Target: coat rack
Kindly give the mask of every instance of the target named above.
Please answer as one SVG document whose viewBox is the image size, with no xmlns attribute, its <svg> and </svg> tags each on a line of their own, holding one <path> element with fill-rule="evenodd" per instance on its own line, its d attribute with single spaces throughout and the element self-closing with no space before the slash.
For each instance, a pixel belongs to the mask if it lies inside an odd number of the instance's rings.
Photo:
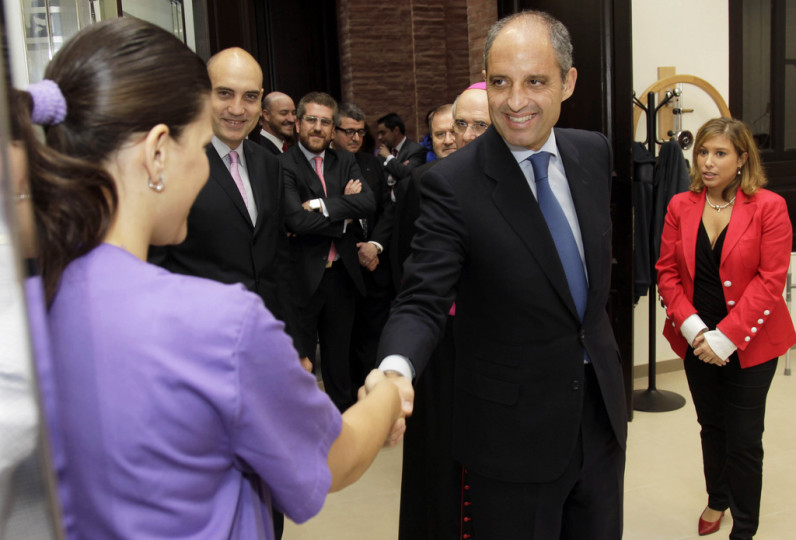
<svg viewBox="0 0 796 540">
<path fill-rule="evenodd" d="M 633 395 L 633 408 L 640 411 L 653 412 L 665 412 L 675 410 L 684 406 L 685 398 L 674 392 L 656 389 L 656 309 L 657 305 L 656 296 L 657 284 L 655 265 L 655 261 L 651 260 L 651 265 L 649 297 L 648 354 L 648 388 L 644 390 L 634 390 Z M 656 108 L 655 104 L 656 96 L 654 91 L 648 92 L 646 105 L 633 95 L 633 103 L 646 113 L 647 123 L 647 144 L 649 153 L 654 157 L 656 156 L 657 132 L 657 116 L 659 109 L 667 104 L 672 98 L 677 97 L 681 94 L 680 90 L 676 89 L 672 91 L 667 91 L 663 100 Z"/>
</svg>

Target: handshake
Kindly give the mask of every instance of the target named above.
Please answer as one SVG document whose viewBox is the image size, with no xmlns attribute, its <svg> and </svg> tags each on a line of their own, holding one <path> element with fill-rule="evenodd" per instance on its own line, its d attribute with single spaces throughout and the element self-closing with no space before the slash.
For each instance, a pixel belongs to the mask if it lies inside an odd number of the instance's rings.
<svg viewBox="0 0 796 540">
<path fill-rule="evenodd" d="M 358 399 L 360 403 L 367 400 L 368 396 L 375 393 L 390 392 L 394 394 L 393 405 L 390 416 L 392 417 L 393 423 L 384 443 L 385 446 L 393 446 L 402 441 L 406 428 L 405 418 L 411 416 L 413 408 L 414 392 L 411 380 L 394 371 L 381 371 L 374 368 L 367 377 L 364 384 L 358 391 Z"/>
</svg>

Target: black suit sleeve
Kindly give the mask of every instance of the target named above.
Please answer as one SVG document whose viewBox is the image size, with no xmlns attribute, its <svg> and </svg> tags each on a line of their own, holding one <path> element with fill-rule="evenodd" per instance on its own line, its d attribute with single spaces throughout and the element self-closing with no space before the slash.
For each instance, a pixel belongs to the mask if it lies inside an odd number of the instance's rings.
<svg viewBox="0 0 796 540">
<path fill-rule="evenodd" d="M 418 374 L 423 370 L 442 333 L 448 312 L 456 296 L 456 288 L 467 253 L 467 226 L 455 195 L 450 185 L 432 169 L 426 173 L 420 186 L 421 214 L 417 222 L 417 233 L 412 243 L 412 256 L 406 261 L 403 285 L 394 305 L 380 342 L 378 358 L 383 358 L 389 354 L 399 354 L 409 358 Z M 409 341 L 405 336 L 413 336 Z"/>
<path fill-rule="evenodd" d="M 376 202 L 373 192 L 364 179 L 359 167 L 352 158 L 344 168 L 345 172 L 341 174 L 340 179 L 342 183 L 339 194 L 325 198 L 324 203 L 329 214 L 329 220 L 335 222 L 350 219 L 366 218 L 376 211 Z M 360 180 L 362 188 L 360 193 L 352 195 L 343 195 L 343 189 L 350 179 Z"/>
<path fill-rule="evenodd" d="M 390 160 L 385 165 L 387 172 L 397 179 L 401 179 L 411 175 L 413 169 L 425 163 L 427 150 L 421 145 L 412 141 L 407 140 L 405 144 L 409 145 L 407 157 L 399 156 Z M 404 165 L 407 160 L 408 164 Z"/>
</svg>

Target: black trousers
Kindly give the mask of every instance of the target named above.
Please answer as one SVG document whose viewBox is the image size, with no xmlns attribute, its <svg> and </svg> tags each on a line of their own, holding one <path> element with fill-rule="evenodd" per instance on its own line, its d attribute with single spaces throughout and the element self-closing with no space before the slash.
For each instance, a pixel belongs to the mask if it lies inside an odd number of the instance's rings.
<svg viewBox="0 0 796 540">
<path fill-rule="evenodd" d="M 561 477 L 549 483 L 516 483 L 493 480 L 468 469 L 467 477 L 470 489 L 473 540 L 552 540 L 556 539 L 579 540 L 619 540 L 622 536 L 623 504 L 623 492 L 625 453 L 616 440 L 607 415 L 593 367 L 589 364 L 586 368 L 584 406 L 578 443 L 567 468 Z"/>
<path fill-rule="evenodd" d="M 730 539 L 751 539 L 758 529 L 762 484 L 763 436 L 766 397 L 776 370 L 777 358 L 746 369 L 741 368 L 736 354 L 731 355 L 728 365 L 721 367 L 704 363 L 693 355 L 693 350 L 689 349 L 684 362 L 686 375 L 700 426 L 704 472 L 710 509 L 722 511 L 729 508 L 734 521 Z"/>
<path fill-rule="evenodd" d="M 349 352 L 356 302 L 360 295 L 341 261 L 336 261 L 331 268 L 326 269 L 318 288 L 305 306 L 300 306 L 298 329 L 303 350 L 314 351 L 316 340 L 320 343 L 321 372 L 326 392 L 341 412 L 345 410 L 355 402 L 355 391 L 352 387 Z"/>
<path fill-rule="evenodd" d="M 449 315 L 442 340 L 434 352 L 428 364 L 415 383 L 415 394 L 413 415 L 407 419 L 407 430 L 404 438 L 399 527 L 398 540 L 445 540 L 462 538 L 468 513 L 463 506 L 463 467 L 452 457 L 452 441 L 455 346 L 453 332 L 453 317 Z"/>
</svg>

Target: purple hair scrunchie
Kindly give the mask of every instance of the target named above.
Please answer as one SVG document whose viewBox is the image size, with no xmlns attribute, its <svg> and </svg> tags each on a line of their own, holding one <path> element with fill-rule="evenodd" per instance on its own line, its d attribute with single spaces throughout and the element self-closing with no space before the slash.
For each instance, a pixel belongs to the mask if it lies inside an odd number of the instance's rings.
<svg viewBox="0 0 796 540">
<path fill-rule="evenodd" d="M 39 82 L 32 84 L 27 88 L 27 92 L 32 96 L 33 102 L 33 107 L 31 119 L 34 124 L 41 125 L 56 125 L 60 123 L 65 119 L 67 111 L 66 101 L 59 87 L 54 81 L 48 79 L 44 79 Z"/>
</svg>

